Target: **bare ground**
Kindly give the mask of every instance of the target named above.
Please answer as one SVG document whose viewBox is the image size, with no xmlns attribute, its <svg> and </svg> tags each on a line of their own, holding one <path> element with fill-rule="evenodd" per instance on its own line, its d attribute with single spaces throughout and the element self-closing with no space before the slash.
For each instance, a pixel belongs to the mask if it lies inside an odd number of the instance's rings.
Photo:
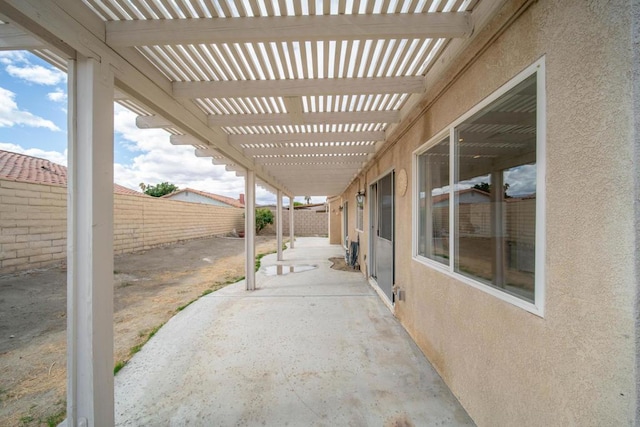
<svg viewBox="0 0 640 427">
<path fill-rule="evenodd" d="M 20 274 L 0 276 L 0 426 L 24 426 L 55 425 L 64 418 L 66 385 L 66 271 L 61 267 Z M 114 364 L 129 359 L 131 348 L 145 342 L 150 332 L 173 316 L 177 310 L 210 290 L 215 290 L 240 279 L 244 273 L 244 239 L 218 238 L 193 240 L 137 253 L 117 256 L 114 261 L 114 345 L 115 349 Z M 276 251 L 276 239 L 272 236 L 257 238 L 257 254 Z"/>
</svg>

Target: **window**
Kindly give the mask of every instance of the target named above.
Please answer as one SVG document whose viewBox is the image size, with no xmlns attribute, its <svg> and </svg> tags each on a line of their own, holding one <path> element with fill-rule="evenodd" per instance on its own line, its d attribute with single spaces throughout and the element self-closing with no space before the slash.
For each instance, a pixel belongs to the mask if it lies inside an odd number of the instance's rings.
<svg viewBox="0 0 640 427">
<path fill-rule="evenodd" d="M 449 266 L 449 196 L 448 192 L 449 184 L 449 138 L 446 137 L 418 157 L 418 168 L 419 174 L 418 185 L 418 201 L 419 211 L 418 234 L 419 238 L 417 254 Z"/>
<path fill-rule="evenodd" d="M 543 61 L 541 60 L 429 142 L 415 153 L 416 177 L 414 258 L 427 264 L 441 269 L 472 285 L 542 316 L 543 279 L 542 266 L 535 262 L 543 259 L 544 243 L 542 197 L 542 153 L 544 141 L 543 110 L 544 84 Z"/>
</svg>

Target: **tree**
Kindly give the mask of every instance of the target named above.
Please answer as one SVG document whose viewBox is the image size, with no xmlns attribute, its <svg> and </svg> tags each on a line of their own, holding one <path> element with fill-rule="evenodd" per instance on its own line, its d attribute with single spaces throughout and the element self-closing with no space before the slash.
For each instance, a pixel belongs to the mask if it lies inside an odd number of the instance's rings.
<svg viewBox="0 0 640 427">
<path fill-rule="evenodd" d="M 474 188 L 483 191 L 487 193 L 491 193 L 491 184 L 484 182 L 479 183 L 481 184 L 477 184 L 472 187 Z M 507 194 L 507 190 L 509 189 L 510 185 L 509 183 L 504 183 L 504 199 L 512 197 L 508 195 Z"/>
<path fill-rule="evenodd" d="M 305 200 L 307 205 L 311 204 L 311 196 L 305 196 Z"/>
<path fill-rule="evenodd" d="M 140 186 L 142 189 L 144 185 L 144 193 L 151 196 L 156 197 L 160 197 L 164 195 L 169 194 L 178 190 L 177 186 L 171 183 L 164 182 L 156 185 L 148 185 L 141 184 Z"/>
<path fill-rule="evenodd" d="M 255 218 L 256 234 L 258 233 L 263 229 L 269 224 L 273 224 L 274 220 L 274 216 L 270 209 L 266 208 L 260 208 L 255 210 Z"/>
<path fill-rule="evenodd" d="M 485 182 L 481 182 L 481 183 L 474 185 L 473 188 L 476 189 L 489 193 L 491 192 L 491 186 L 490 184 Z"/>
</svg>

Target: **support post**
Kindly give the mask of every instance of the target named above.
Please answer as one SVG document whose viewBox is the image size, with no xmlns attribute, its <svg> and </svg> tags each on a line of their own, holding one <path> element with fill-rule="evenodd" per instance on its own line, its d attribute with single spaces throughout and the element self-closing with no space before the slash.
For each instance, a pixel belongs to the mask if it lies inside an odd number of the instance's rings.
<svg viewBox="0 0 640 427">
<path fill-rule="evenodd" d="M 113 75 L 108 64 L 102 64 L 95 59 L 78 56 L 76 60 L 69 61 L 68 80 L 68 129 L 67 270 L 67 426 L 105 426 L 114 425 L 113 326 Z"/>
<path fill-rule="evenodd" d="M 246 196 L 245 205 L 245 266 L 246 290 L 255 290 L 255 229 L 255 171 L 248 169 L 245 179 L 245 192 Z"/>
<path fill-rule="evenodd" d="M 491 225 L 492 247 L 494 256 L 492 266 L 493 284 L 498 287 L 505 288 L 506 249 L 505 238 L 505 212 L 504 183 L 502 171 L 495 171 L 491 173 Z"/>
<path fill-rule="evenodd" d="M 290 249 L 294 249 L 294 243 L 295 239 L 294 234 L 294 215 L 295 211 L 294 202 L 294 198 L 290 196 L 289 201 L 289 225 L 290 245 Z"/>
<path fill-rule="evenodd" d="M 281 190 L 277 190 L 276 216 L 277 252 L 277 261 L 283 261 L 283 252 L 282 248 L 283 242 L 283 229 L 282 225 L 283 221 L 283 210 L 282 201 L 283 195 Z"/>
</svg>

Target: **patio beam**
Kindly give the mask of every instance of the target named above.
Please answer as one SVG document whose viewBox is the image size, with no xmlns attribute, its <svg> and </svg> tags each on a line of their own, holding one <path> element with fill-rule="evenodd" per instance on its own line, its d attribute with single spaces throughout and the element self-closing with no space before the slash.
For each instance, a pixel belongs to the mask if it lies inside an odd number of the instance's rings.
<svg viewBox="0 0 640 427">
<path fill-rule="evenodd" d="M 361 142 L 380 141 L 384 140 L 385 133 L 381 131 L 372 131 L 370 132 L 325 132 L 291 133 L 258 134 L 236 135 L 229 135 L 229 142 L 231 145 L 254 144 L 281 143 L 318 143 L 325 142 L 329 143 L 334 142 Z"/>
<path fill-rule="evenodd" d="M 276 162 L 295 162 L 296 159 L 304 161 L 310 158 L 308 157 L 304 157 L 299 155 L 294 157 L 289 156 L 277 155 L 272 156 L 258 157 L 254 158 L 254 162 L 261 165 Z M 310 157 L 319 160 L 319 159 L 326 160 L 355 160 L 363 162 L 367 160 L 372 154 L 370 153 L 352 153 L 347 155 L 337 155 L 333 156 L 325 155 L 318 155 L 315 157 Z"/>
<path fill-rule="evenodd" d="M 356 153 L 360 154 L 365 153 L 375 153 L 375 145 L 335 145 L 333 146 L 307 146 L 300 147 L 294 146 L 245 148 L 244 153 L 248 156 L 273 155 L 289 155 L 293 154 L 300 155 L 319 155 L 317 154 L 327 155 L 339 153 L 339 154 Z"/>
<path fill-rule="evenodd" d="M 335 78 L 307 79 L 261 80 L 237 81 L 212 81 L 176 82 L 172 83 L 173 95 L 179 98 L 199 99 L 206 98 L 278 97 L 341 95 L 384 94 L 411 93 L 423 93 L 425 89 L 424 78 L 420 76 L 408 76 L 404 77 Z"/>
<path fill-rule="evenodd" d="M 177 19 L 147 20 L 128 20 L 110 21 L 106 23 L 106 41 L 110 46 L 122 47 L 164 45 L 256 43 L 267 42 L 373 39 L 456 38 L 467 38 L 473 33 L 473 27 L 469 12 L 442 12 L 414 14 L 325 15 L 291 16 Z"/>
<path fill-rule="evenodd" d="M 342 124 L 392 123 L 400 120 L 400 116 L 399 111 L 392 110 L 389 111 L 343 112 L 303 113 L 301 116 L 302 124 L 309 125 L 316 124 L 335 125 Z M 288 126 L 294 124 L 288 113 L 271 113 L 269 114 L 243 114 L 221 115 L 208 115 L 208 122 L 210 126 L 236 127 L 249 126 Z M 142 120 L 146 123 L 158 123 L 158 126 L 147 125 L 146 127 L 169 127 L 174 126 L 167 122 L 163 122 L 160 118 L 154 119 L 157 116 L 151 116 L 145 117 L 141 116 L 137 118 Z"/>
<path fill-rule="evenodd" d="M 0 24 L 0 51 L 7 50 L 27 50 L 42 49 L 46 47 L 44 43 L 14 25 L 8 24 Z"/>
</svg>

